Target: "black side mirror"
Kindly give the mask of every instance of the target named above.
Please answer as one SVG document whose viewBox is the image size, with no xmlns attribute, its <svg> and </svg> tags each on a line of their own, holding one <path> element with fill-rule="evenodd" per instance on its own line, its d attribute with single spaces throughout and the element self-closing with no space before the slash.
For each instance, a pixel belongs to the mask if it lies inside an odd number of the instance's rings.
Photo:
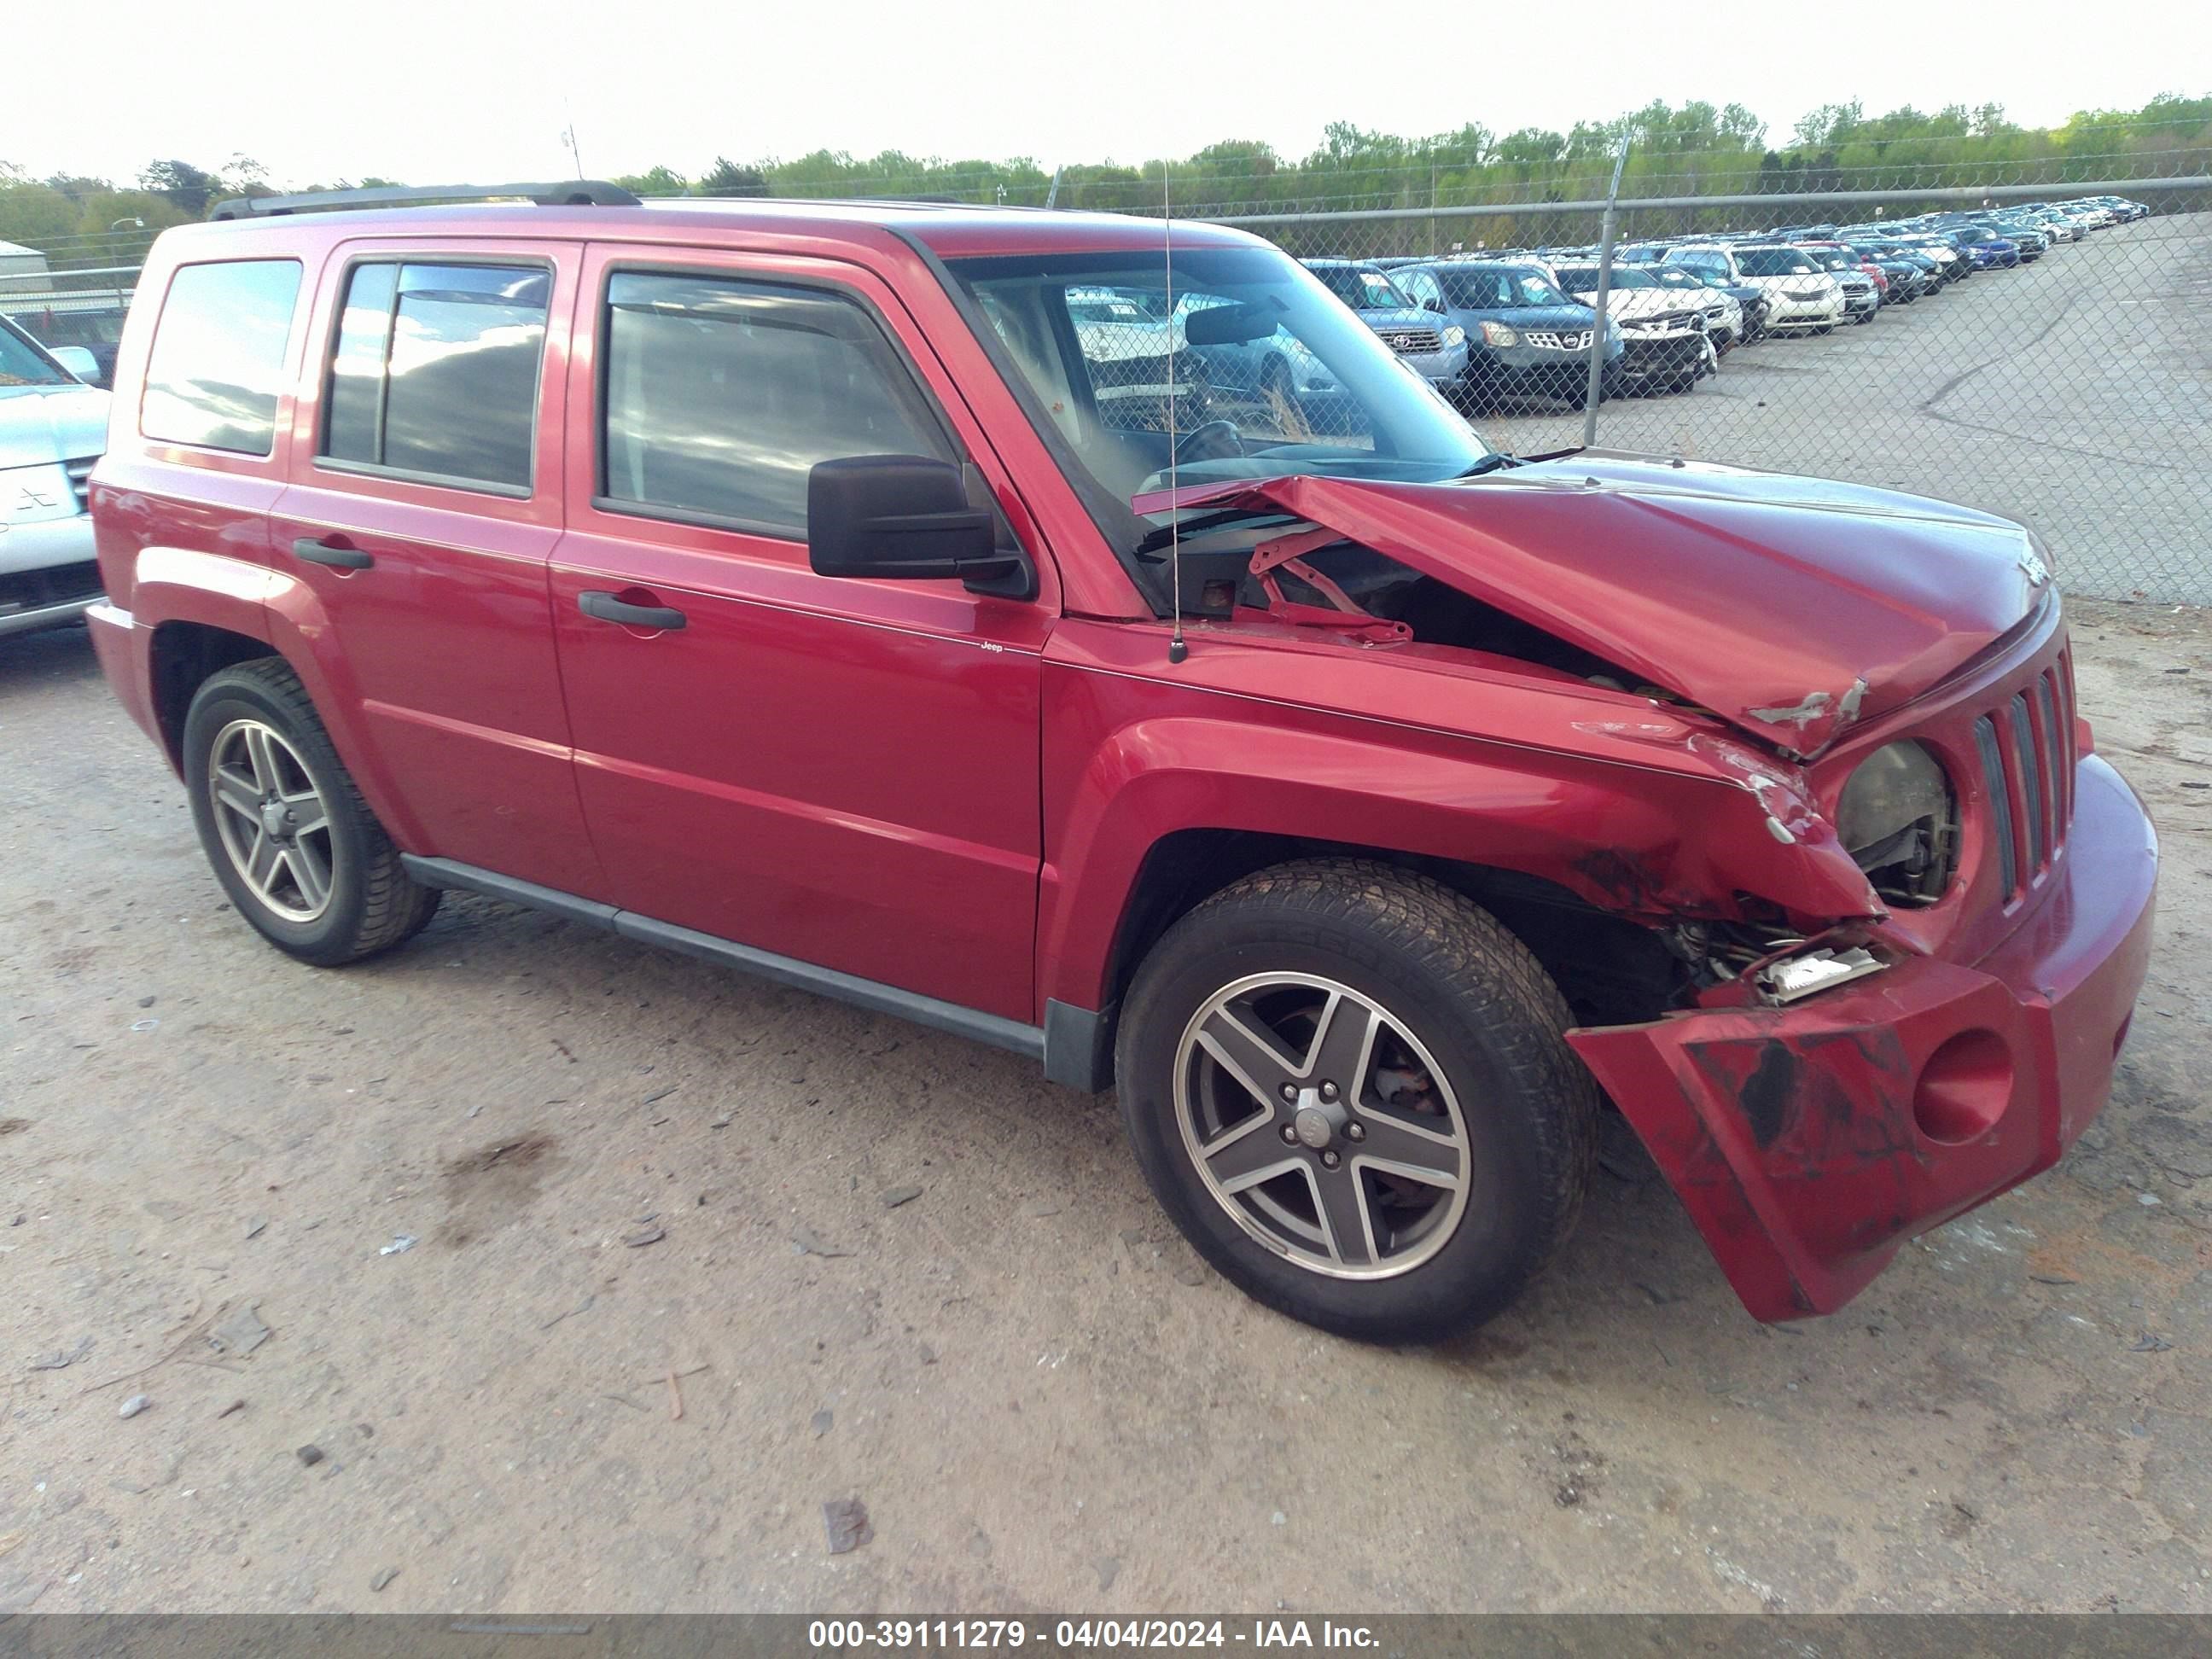
<svg viewBox="0 0 2212 1659">
<path fill-rule="evenodd" d="M 943 461 L 909 454 L 844 458 L 816 464 L 808 476 L 809 562 L 816 573 L 830 576 L 912 580 L 957 579 L 983 591 L 1013 594 L 1031 588 L 1032 580 L 1023 556 L 998 547 L 993 512 L 971 504 L 962 469 Z"/>
</svg>

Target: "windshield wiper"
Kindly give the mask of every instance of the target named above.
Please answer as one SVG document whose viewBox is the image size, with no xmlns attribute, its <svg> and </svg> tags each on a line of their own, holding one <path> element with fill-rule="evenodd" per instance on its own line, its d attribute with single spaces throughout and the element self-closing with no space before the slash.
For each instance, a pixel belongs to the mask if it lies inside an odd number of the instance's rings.
<svg viewBox="0 0 2212 1659">
<path fill-rule="evenodd" d="M 1135 550 L 1140 556 L 1152 555 L 1177 538 L 1186 538 L 1242 521 L 1273 519 L 1297 522 L 1296 515 L 1276 505 L 1227 507 L 1203 514 L 1172 525 L 1156 527 L 1145 535 L 1137 544 Z"/>
<path fill-rule="evenodd" d="M 1452 483 L 1475 477 L 1497 471 L 1522 465 L 1520 459 L 1505 452 L 1492 452 L 1481 458 L 1463 471 L 1453 477 Z"/>
</svg>

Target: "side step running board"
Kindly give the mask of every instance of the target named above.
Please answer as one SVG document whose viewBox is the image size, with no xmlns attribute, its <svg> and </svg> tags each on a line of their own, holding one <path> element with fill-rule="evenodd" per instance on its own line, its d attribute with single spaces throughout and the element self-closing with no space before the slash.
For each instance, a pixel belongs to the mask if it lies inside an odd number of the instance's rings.
<svg viewBox="0 0 2212 1659">
<path fill-rule="evenodd" d="M 411 878 L 426 886 L 465 891 L 520 904 L 825 996 L 947 1031 L 1039 1060 L 1051 1080 L 1093 1090 L 1105 1086 L 1097 1076 L 1110 1022 L 1098 1014 L 1055 1002 L 1048 1005 L 1048 1023 L 1056 1034 L 1048 1055 L 1046 1030 L 744 945 L 453 860 L 402 854 L 403 866 Z"/>
</svg>

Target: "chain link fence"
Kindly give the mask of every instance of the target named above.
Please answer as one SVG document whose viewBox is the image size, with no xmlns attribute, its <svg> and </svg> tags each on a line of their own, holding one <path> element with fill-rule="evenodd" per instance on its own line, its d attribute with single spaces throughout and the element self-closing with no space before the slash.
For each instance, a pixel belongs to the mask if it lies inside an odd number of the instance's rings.
<svg viewBox="0 0 2212 1659">
<path fill-rule="evenodd" d="M 1223 216 L 1297 254 L 1502 449 L 1534 455 L 1584 443 L 1827 477 L 1955 501 L 2024 520 L 2046 539 L 2069 592 L 2098 598 L 2212 604 L 2212 177 L 1628 199 L 1510 201 Z M 1590 357 L 1600 357 L 1600 398 L 1588 406 Z M 1594 309 L 1602 283 L 1607 321 L 1601 331 Z"/>
<path fill-rule="evenodd" d="M 2024 520 L 2045 538 L 2069 591 L 2090 597 L 2212 605 L 2212 175 L 1959 183 L 1941 169 L 1863 179 L 1849 190 L 1561 201 L 1558 186 L 1522 198 L 1438 204 L 1434 189 L 1378 191 L 1385 204 L 1221 216 L 1304 258 L 1356 313 L 1442 389 L 1495 447 L 1535 455 L 1584 443 L 1832 477 L 1956 501 Z M 1164 418 L 1164 392 L 1187 422 L 1212 402 L 1287 441 L 1328 432 L 1330 404 L 1300 392 L 1297 352 L 1189 347 L 1184 319 L 1152 316 L 1144 297 L 1102 288 L 1068 297 L 1101 404 L 1142 424 Z M 0 271 L 0 309 L 48 344 L 84 345 L 110 370 L 137 269 L 90 243 Z M 1588 400 L 1590 357 L 1599 358 L 1600 397 Z M 1594 308 L 1601 281 L 1607 322 L 1601 331 Z"/>
</svg>

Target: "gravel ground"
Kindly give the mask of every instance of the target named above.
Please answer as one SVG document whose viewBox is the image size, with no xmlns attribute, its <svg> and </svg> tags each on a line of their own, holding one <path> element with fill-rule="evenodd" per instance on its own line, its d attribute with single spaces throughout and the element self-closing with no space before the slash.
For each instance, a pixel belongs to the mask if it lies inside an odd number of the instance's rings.
<svg viewBox="0 0 2212 1659">
<path fill-rule="evenodd" d="M 2112 599 L 2212 604 L 2212 559 L 2203 535 L 2212 499 L 2212 212 L 2157 216 L 2057 247 L 2027 268 L 1982 273 L 1940 294 L 1826 336 L 1765 339 L 1723 358 L 1719 374 L 1686 395 L 1608 402 L 1601 412 L 1600 442 L 1887 485 L 1968 503 L 2026 520 L 2047 538 L 2069 592 Z M 1531 405 L 1482 428 L 1500 446 L 1529 454 L 1580 442 L 1581 417 Z"/>
<path fill-rule="evenodd" d="M 108 696 L 79 630 L 15 640 L 0 655 L 0 918 L 5 918 L 0 1106 L 0 1267 L 13 1308 L 0 1366 L 0 1610 L 221 1610 L 1853 1609 L 2212 1609 L 2212 1123 L 2204 958 L 2212 906 L 2212 627 L 2200 613 L 2077 605 L 2082 705 L 2163 823 L 2168 854 L 2158 953 L 2111 1110 L 2060 1170 L 1919 1243 L 1844 1315 L 1785 1329 L 1749 1322 L 1632 1138 L 1614 1133 L 1580 1233 L 1525 1304 L 1457 1346 L 1396 1353 L 1347 1346 L 1258 1310 L 1200 1267 L 1140 1188 L 1111 1103 L 1050 1088 L 1018 1059 L 492 903 L 462 900 L 395 957 L 340 974 L 304 969 L 270 951 L 228 911 L 193 842 L 179 787 Z M 824 1503 L 864 1503 L 874 1535 L 850 1554 L 825 1552 Z"/>
</svg>

